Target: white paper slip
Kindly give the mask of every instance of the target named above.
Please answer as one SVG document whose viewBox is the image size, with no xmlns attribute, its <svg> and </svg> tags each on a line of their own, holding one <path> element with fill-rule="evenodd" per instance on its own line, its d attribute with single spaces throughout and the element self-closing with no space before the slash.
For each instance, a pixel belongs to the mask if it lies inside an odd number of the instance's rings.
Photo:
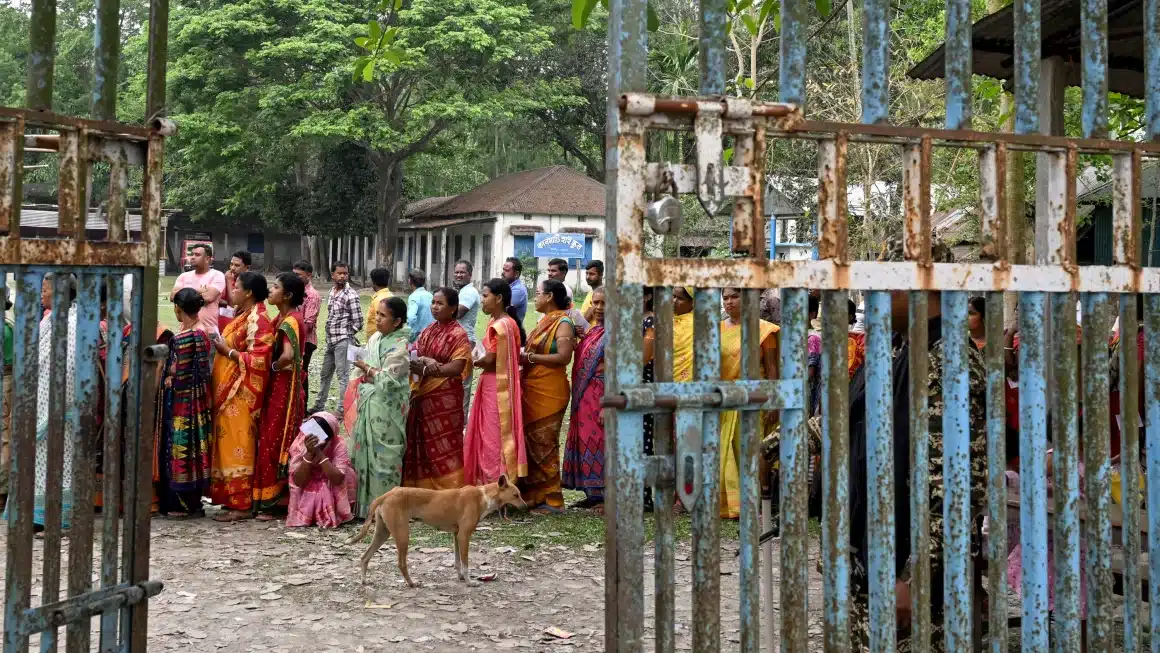
<svg viewBox="0 0 1160 653">
<path fill-rule="evenodd" d="M 472 353 L 472 357 L 474 361 L 481 360 L 487 353 L 486 349 L 482 342 L 477 342 L 474 347 Z"/>
<path fill-rule="evenodd" d="M 317 438 L 320 445 L 326 441 L 329 436 L 315 418 L 309 418 L 301 425 L 300 430 L 307 435 L 315 435 Z"/>
<path fill-rule="evenodd" d="M 362 360 L 365 358 L 366 352 L 366 348 L 352 345 L 349 345 L 347 351 L 347 358 L 349 362 L 353 362 Z"/>
</svg>

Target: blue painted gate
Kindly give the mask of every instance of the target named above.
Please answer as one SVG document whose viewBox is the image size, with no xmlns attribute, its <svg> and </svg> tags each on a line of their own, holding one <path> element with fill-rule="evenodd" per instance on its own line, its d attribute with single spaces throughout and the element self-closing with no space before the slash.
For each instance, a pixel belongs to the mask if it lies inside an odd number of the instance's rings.
<svg viewBox="0 0 1160 653">
<path fill-rule="evenodd" d="M 3 653 L 26 653 L 31 641 L 43 652 L 143 652 L 146 648 L 148 598 L 162 591 L 161 583 L 148 579 L 157 368 L 167 352 L 156 340 L 164 140 L 175 126 L 163 117 L 168 1 L 150 2 L 146 114 L 143 126 L 115 122 L 120 41 L 120 3 L 116 0 L 96 0 L 92 121 L 51 113 L 57 0 L 35 0 L 31 5 L 26 108 L 0 108 L 0 297 L 11 297 L 12 365 L 0 364 L 0 415 L 12 416 L 0 431 L 11 449 L 7 515 Z M 22 229 L 21 204 L 26 160 L 33 156 L 59 170 L 56 225 L 34 225 L 56 230 L 52 237 L 37 237 Z M 108 177 L 99 212 L 92 198 L 96 169 Z M 131 196 L 140 197 L 139 221 L 127 212 Z M 102 496 L 101 514 L 94 509 L 96 493 Z M 43 541 L 33 539 L 36 529 L 43 529 Z"/>
<path fill-rule="evenodd" d="M 1082 1 L 1083 139 L 1039 135 L 1040 0 L 1015 0 L 1016 133 L 971 132 L 971 2 L 946 0 L 946 125 L 940 130 L 888 124 L 889 3 L 865 0 L 861 124 L 810 122 L 805 96 L 808 0 L 781 0 L 779 103 L 725 97 L 725 0 L 700 0 L 701 97 L 671 98 L 646 94 L 648 8 L 645 0 L 609 0 L 609 49 L 607 261 L 610 293 L 607 393 L 607 488 L 606 651 L 640 652 L 650 629 L 658 652 L 675 650 L 674 525 L 667 503 L 675 496 L 693 513 L 692 650 L 721 651 L 721 612 L 740 610 L 740 651 L 770 650 L 893 651 L 896 647 L 895 549 L 894 392 L 909 393 L 909 474 L 912 565 L 910 648 L 954 650 L 1007 650 L 1007 527 L 1009 514 L 1021 526 L 1022 568 L 1020 640 L 1023 650 L 1079 651 L 1084 635 L 1088 650 L 1142 650 L 1150 624 L 1160 624 L 1160 586 L 1141 597 L 1141 572 L 1160 577 L 1160 557 L 1136 564 L 1160 539 L 1160 483 L 1148 484 L 1145 501 L 1114 506 L 1111 496 L 1108 333 L 1117 314 L 1124 343 L 1118 350 L 1120 405 L 1135 407 L 1142 386 L 1145 424 L 1155 431 L 1160 415 L 1160 269 L 1140 266 L 1140 166 L 1160 153 L 1160 1 L 1142 1 L 1147 137 L 1146 142 L 1107 141 L 1108 2 Z M 849 143 L 891 144 L 903 163 L 904 260 L 889 262 L 853 261 L 847 246 L 846 155 Z M 763 213 L 765 146 L 774 139 L 807 139 L 818 143 L 818 260 L 769 261 Z M 974 159 L 979 171 L 983 262 L 955 263 L 932 258 L 930 167 L 935 148 L 958 148 Z M 822 323 L 821 518 L 822 636 L 811 639 L 808 627 L 807 433 L 806 392 L 807 294 L 820 292 Z M 679 234 L 663 195 L 695 194 L 710 212 L 732 203 L 732 260 L 654 258 L 645 251 L 646 229 L 670 238 Z M 1074 257 L 1078 155 L 1108 156 L 1114 185 L 1114 262 L 1106 266 L 1077 266 Z M 721 411 L 741 410 L 740 602 L 721 603 L 719 489 Z M 760 500 L 758 415 L 759 409 L 780 410 L 780 573 L 777 587 L 760 596 Z M 1043 199 L 1036 262 L 1018 266 L 1006 248 L 1004 169 L 1009 153 L 1035 152 Z M 931 475 L 931 408 L 926 383 L 895 389 L 892 368 L 926 381 L 931 360 L 925 354 L 892 361 L 891 295 L 908 295 L 908 341 L 927 341 L 928 316 L 942 315 L 941 395 L 942 475 Z M 846 300 L 853 291 L 866 292 L 866 451 L 866 487 L 851 488 Z M 1003 293 L 1019 293 L 1019 480 L 1017 497 L 1006 488 Z M 742 288 L 742 381 L 720 382 L 720 303 L 722 288 Z M 780 381 L 758 380 L 759 292 L 773 287 L 781 292 Z M 673 319 L 674 287 L 695 288 L 693 380 L 673 383 Z M 852 489 L 867 497 L 868 600 L 852 596 L 849 501 Z M 691 131 L 696 143 L 695 164 L 647 160 L 646 136 L 658 130 Z M 987 311 L 981 387 L 970 388 L 967 299 L 984 295 Z M 942 518 L 943 630 L 931 632 L 931 517 Z M 657 319 L 656 383 L 641 383 L 643 293 L 652 287 Z M 1121 488 L 1141 484 L 1139 417 L 1124 410 Z M 644 570 L 645 532 L 640 498 L 647 486 L 656 498 L 655 569 Z M 985 501 L 972 512 L 971 463 L 986 469 Z M 645 629 L 644 582 L 655 584 L 655 624 Z M 641 454 L 646 413 L 655 413 L 654 452 Z M 1160 471 L 1160 438 L 1146 441 L 1146 468 Z M 867 642 L 851 641 L 855 611 L 868 615 Z M 944 510 L 934 516 L 926 498 L 933 483 L 942 484 Z M 985 516 L 988 527 L 982 556 L 972 556 L 971 542 Z M 1055 603 L 1049 624 L 1047 566 L 1054 565 Z M 1076 300 L 1083 302 L 1082 346 L 1077 352 Z M 1147 347 L 1140 370 L 1134 337 L 1139 325 Z M 971 391 L 985 393 L 981 414 L 970 416 Z M 1123 574 L 1123 602 L 1113 595 L 1113 572 Z M 1049 437 L 1054 448 L 1050 496 L 1046 462 Z M 1124 562 L 1114 568 L 1113 543 L 1122 545 Z M 983 450 L 970 449 L 974 435 L 986 435 Z M 1080 599 L 1087 600 L 1086 630 L 1081 630 Z M 722 156 L 726 138 L 734 149 L 729 165 Z M 1086 467 L 1082 501 L 1078 468 Z M 1160 651 L 1160 637 L 1151 636 L 1151 651 Z M 1079 568 L 1082 537 L 1087 563 Z M 779 591 L 780 615 L 770 606 Z"/>
</svg>

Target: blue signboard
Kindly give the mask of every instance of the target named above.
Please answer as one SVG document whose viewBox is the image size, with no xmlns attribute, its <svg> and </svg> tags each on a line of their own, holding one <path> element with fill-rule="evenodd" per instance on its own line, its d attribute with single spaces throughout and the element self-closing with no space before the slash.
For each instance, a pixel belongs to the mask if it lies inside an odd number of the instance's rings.
<svg viewBox="0 0 1160 653">
<path fill-rule="evenodd" d="M 542 257 L 572 259 L 582 259 L 585 255 L 585 236 L 581 234 L 559 233 L 537 233 L 534 240 L 533 255 L 537 257 Z"/>
</svg>

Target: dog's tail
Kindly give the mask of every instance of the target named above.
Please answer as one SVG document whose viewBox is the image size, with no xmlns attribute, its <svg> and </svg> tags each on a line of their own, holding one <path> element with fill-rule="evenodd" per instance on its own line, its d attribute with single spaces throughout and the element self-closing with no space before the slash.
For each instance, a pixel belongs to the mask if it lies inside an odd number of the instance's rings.
<svg viewBox="0 0 1160 653">
<path fill-rule="evenodd" d="M 344 542 L 344 545 L 351 545 L 363 539 L 370 531 L 375 521 L 378 507 L 386 497 L 386 493 L 374 499 L 370 505 L 368 515 L 363 525 L 358 534 Z"/>
</svg>

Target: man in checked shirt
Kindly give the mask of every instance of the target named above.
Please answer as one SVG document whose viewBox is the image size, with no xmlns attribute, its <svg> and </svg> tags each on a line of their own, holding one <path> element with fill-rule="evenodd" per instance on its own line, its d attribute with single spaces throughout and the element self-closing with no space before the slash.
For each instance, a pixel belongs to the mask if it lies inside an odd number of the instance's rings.
<svg viewBox="0 0 1160 653">
<path fill-rule="evenodd" d="M 319 393 L 311 413 L 324 411 L 329 395 L 330 385 L 337 366 L 339 393 L 339 398 L 334 413 L 341 423 L 343 416 L 343 407 L 342 396 L 348 384 L 351 366 L 347 354 L 348 348 L 363 325 L 359 294 L 348 285 L 349 271 L 347 264 L 343 262 L 335 262 L 331 269 L 331 277 L 334 285 L 327 299 L 328 314 L 326 324 L 327 343 L 321 374 Z"/>
</svg>

